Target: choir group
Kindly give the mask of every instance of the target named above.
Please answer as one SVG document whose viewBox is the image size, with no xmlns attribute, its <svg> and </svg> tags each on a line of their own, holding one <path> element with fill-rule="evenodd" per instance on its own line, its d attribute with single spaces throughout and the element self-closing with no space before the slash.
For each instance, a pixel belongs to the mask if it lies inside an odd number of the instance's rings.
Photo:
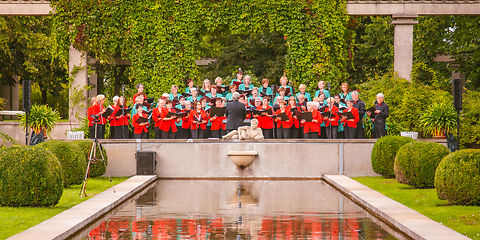
<svg viewBox="0 0 480 240">
<path fill-rule="evenodd" d="M 383 101 L 384 95 L 379 93 L 374 105 L 367 109 L 364 102 L 359 99 L 358 91 L 351 91 L 347 82 L 341 85 L 342 92 L 331 96 L 323 81 L 318 82 L 318 90 L 312 95 L 306 91 L 306 85 L 300 84 L 297 94 L 289 84 L 286 76 L 280 77 L 280 86 L 269 86 L 269 79 L 262 79 L 260 87 L 255 87 L 251 82 L 251 78 L 239 71 L 236 77 L 228 86 L 224 85 L 222 78 L 216 77 L 213 86 L 208 78 L 203 81 L 203 86 L 199 89 L 194 86 L 193 80 L 188 80 L 188 85 L 182 94 L 176 85 L 171 87 L 171 93 L 165 93 L 155 102 L 153 98 L 148 98 L 141 83 L 137 85 L 137 92 L 132 99 L 132 107 L 128 108 L 129 101 L 122 97 L 114 96 L 112 106 L 104 107 L 105 96 L 101 95 L 92 98 L 92 105 L 88 108 L 87 115 L 89 122 L 90 138 L 94 138 L 96 133 L 98 138 L 105 138 L 105 125 L 109 122 L 111 138 L 118 139 L 130 138 L 129 128 L 133 125 L 133 137 L 145 139 L 149 136 L 149 131 L 154 131 L 156 139 L 222 138 L 227 132 L 234 129 L 227 129 L 227 121 L 234 121 L 239 120 L 247 125 L 250 119 L 256 118 L 259 123 L 258 127 L 262 129 L 265 138 L 322 138 L 335 139 L 339 138 L 360 139 L 364 138 L 363 118 L 366 117 L 374 123 L 374 133 L 377 138 L 386 135 L 385 121 L 389 114 L 388 105 Z M 233 115 L 226 110 L 228 104 L 237 104 L 241 103 L 244 108 L 241 115 Z"/>
</svg>

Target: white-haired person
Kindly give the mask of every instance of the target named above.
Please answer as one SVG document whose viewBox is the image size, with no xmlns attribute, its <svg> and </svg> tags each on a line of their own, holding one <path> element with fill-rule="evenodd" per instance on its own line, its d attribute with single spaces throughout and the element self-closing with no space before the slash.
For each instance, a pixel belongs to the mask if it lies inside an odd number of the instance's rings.
<svg viewBox="0 0 480 240">
<path fill-rule="evenodd" d="M 280 84 L 278 88 L 279 89 L 283 88 L 285 90 L 285 94 L 286 98 L 283 100 L 287 101 L 290 96 L 293 96 L 293 89 L 292 87 L 288 85 L 289 81 L 285 75 L 284 75 L 279 79 Z"/>
<path fill-rule="evenodd" d="M 357 108 L 353 107 L 354 100 L 347 100 L 347 109 L 344 110 L 344 112 L 349 112 L 353 115 L 354 119 L 349 119 L 344 115 L 342 115 L 341 123 L 343 124 L 344 128 L 344 135 L 345 139 L 355 139 L 357 124 L 359 120 L 359 113 Z"/>
<path fill-rule="evenodd" d="M 325 99 L 328 99 L 330 97 L 330 93 L 329 91 L 325 89 L 325 82 L 323 81 L 319 81 L 317 85 L 318 89 L 315 93 L 314 97 L 317 97 L 321 94 L 319 93 L 324 93 L 325 97 Z"/>
<path fill-rule="evenodd" d="M 374 128 L 375 138 L 380 138 L 386 135 L 386 120 L 389 116 L 389 109 L 388 105 L 384 102 L 384 96 L 382 93 L 378 93 L 376 96 L 374 115 L 372 119 L 372 113 L 368 111 L 367 110 L 367 115 L 370 117 L 374 124 Z"/>
<path fill-rule="evenodd" d="M 320 129 L 320 125 L 322 122 L 322 116 L 318 110 L 316 105 L 319 103 L 310 101 L 308 102 L 307 103 L 307 111 L 312 113 L 312 121 L 308 122 L 304 119 L 303 119 L 299 122 L 303 125 L 303 130 L 304 138 L 309 139 L 315 139 L 319 138 Z"/>
<path fill-rule="evenodd" d="M 329 114 L 327 114 L 323 116 L 323 120 L 325 123 L 326 134 L 328 139 L 337 139 L 337 135 L 339 122 L 340 119 L 339 114 L 339 109 L 334 104 L 335 100 L 331 97 L 330 96 L 327 100 L 327 106 L 324 111 L 324 112 Z"/>
<path fill-rule="evenodd" d="M 251 82 L 251 77 L 248 75 L 247 74 L 244 78 L 244 82 L 243 83 L 239 85 L 239 90 L 244 91 L 252 90 L 254 87 L 253 83 L 252 85 Z"/>
<path fill-rule="evenodd" d="M 112 114 L 107 118 L 109 122 L 110 126 L 110 138 L 112 139 L 116 139 L 120 138 L 121 133 L 122 135 L 121 129 L 118 129 L 118 126 L 120 126 L 120 120 L 119 122 L 120 116 L 115 116 L 118 111 L 120 110 L 119 103 L 119 96 L 114 96 L 112 100 L 113 102 L 113 104 L 109 106 L 114 110 Z"/>
<path fill-rule="evenodd" d="M 307 92 L 306 91 L 306 85 L 304 84 L 300 84 L 299 87 L 299 91 L 296 95 L 296 100 L 299 101 L 299 95 L 303 95 L 303 96 L 308 102 L 311 101 L 312 101 L 311 94 Z"/>
<path fill-rule="evenodd" d="M 357 123 L 357 125 L 355 137 L 357 139 L 364 139 L 365 137 L 363 123 L 363 118 L 366 112 L 365 103 L 361 100 L 360 100 L 358 91 L 352 91 L 351 95 L 354 102 L 353 105 L 353 107 L 357 108 L 359 113 L 359 120 Z"/>
</svg>

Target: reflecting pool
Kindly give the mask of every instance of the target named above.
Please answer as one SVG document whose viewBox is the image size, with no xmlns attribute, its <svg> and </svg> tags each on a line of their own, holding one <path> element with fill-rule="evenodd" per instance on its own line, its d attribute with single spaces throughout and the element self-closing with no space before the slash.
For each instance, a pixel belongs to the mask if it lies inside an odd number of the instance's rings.
<svg viewBox="0 0 480 240">
<path fill-rule="evenodd" d="M 120 208 L 116 209 L 108 216 L 79 233 L 74 239 L 267 239 L 407 239 L 404 235 L 397 233 L 373 217 L 363 209 L 322 181 L 235 181 L 198 180 L 159 180 L 149 188 L 127 202 Z"/>
</svg>

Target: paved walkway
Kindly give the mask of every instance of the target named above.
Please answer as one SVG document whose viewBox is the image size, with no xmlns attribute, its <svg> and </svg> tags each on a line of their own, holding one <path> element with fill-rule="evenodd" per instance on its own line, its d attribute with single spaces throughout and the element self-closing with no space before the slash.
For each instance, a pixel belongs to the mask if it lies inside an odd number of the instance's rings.
<svg viewBox="0 0 480 240">
<path fill-rule="evenodd" d="M 323 177 L 325 181 L 358 203 L 359 203 L 378 216 L 383 220 L 390 223 L 401 231 L 414 239 L 450 240 L 459 240 L 470 239 L 465 236 L 439 223 L 434 221 L 419 213 L 393 200 L 378 192 L 373 190 L 346 176 L 342 175 L 324 175 Z"/>
<path fill-rule="evenodd" d="M 51 239 L 64 239 L 87 225 L 136 193 L 156 180 L 157 176 L 134 176 L 115 186 L 97 195 L 92 198 L 73 207 L 37 225 L 11 237 L 9 239 L 27 240 L 32 239 L 40 239 L 44 240 Z"/>
</svg>

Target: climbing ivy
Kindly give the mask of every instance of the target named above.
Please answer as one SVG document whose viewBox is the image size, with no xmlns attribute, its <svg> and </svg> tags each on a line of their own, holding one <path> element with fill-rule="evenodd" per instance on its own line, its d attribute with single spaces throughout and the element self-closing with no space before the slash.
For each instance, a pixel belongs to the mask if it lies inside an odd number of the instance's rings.
<svg viewBox="0 0 480 240">
<path fill-rule="evenodd" d="M 145 83 L 147 91 L 152 95 L 168 92 L 173 83 L 184 87 L 186 79 L 197 79 L 200 75 L 194 60 L 202 57 L 199 48 L 199 42 L 203 34 L 221 31 L 230 34 L 248 34 L 253 35 L 260 31 L 279 32 L 283 34 L 286 41 L 287 53 L 285 57 L 285 72 L 290 81 L 297 87 L 300 83 L 306 83 L 312 91 L 319 79 L 330 82 L 334 88 L 347 78 L 346 61 L 348 60 L 346 26 L 348 20 L 344 0 L 277 0 L 273 1 L 255 0 L 239 0 L 233 1 L 211 0 L 88 0 L 66 1 L 56 0 L 51 3 L 56 9 L 54 29 L 59 45 L 57 52 L 65 56 L 71 44 L 78 49 L 87 51 L 89 55 L 98 59 L 102 62 L 108 62 L 115 58 L 129 59 L 133 65 L 127 73 L 133 81 Z"/>
</svg>

